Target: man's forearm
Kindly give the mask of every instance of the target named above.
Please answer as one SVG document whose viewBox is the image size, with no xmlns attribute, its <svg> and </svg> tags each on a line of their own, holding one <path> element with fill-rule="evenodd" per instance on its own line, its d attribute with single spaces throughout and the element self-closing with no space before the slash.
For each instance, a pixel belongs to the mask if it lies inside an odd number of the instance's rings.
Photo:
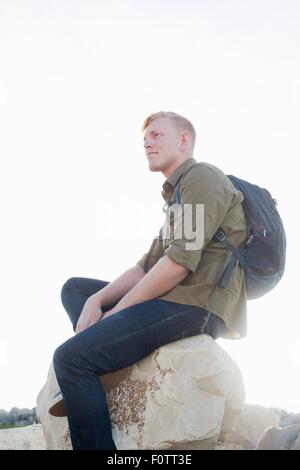
<svg viewBox="0 0 300 470">
<path fill-rule="evenodd" d="M 99 301 L 99 306 L 108 306 L 115 303 L 119 300 L 127 293 L 145 276 L 145 272 L 143 270 L 140 266 L 136 265 L 126 271 L 113 281 L 97 293 L 95 295 Z"/>
<path fill-rule="evenodd" d="M 145 276 L 141 278 L 137 284 L 123 297 L 111 311 L 113 313 L 132 305 L 157 298 L 161 296 L 179 284 L 191 271 L 174 261 L 166 255 L 159 260 Z"/>
</svg>

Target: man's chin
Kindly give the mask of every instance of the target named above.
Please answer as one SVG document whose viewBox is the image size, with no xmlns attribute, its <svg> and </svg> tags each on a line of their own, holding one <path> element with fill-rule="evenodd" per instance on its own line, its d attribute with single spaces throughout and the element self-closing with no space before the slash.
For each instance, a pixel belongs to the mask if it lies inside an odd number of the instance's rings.
<svg viewBox="0 0 300 470">
<path fill-rule="evenodd" d="M 158 164 L 158 162 L 151 161 L 153 162 L 149 162 L 148 165 L 149 170 L 153 172 L 157 172 L 161 171 L 161 165 Z"/>
<path fill-rule="evenodd" d="M 152 172 L 159 172 L 162 171 L 158 168 L 154 167 L 150 167 L 150 164 L 149 166 L 149 170 Z"/>
</svg>

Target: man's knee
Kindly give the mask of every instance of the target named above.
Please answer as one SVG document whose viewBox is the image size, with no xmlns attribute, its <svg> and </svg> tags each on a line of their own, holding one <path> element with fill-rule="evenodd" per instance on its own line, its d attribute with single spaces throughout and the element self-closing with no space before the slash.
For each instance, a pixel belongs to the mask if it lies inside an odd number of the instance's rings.
<svg viewBox="0 0 300 470">
<path fill-rule="evenodd" d="M 63 303 L 64 295 L 67 291 L 71 289 L 72 290 L 77 288 L 77 282 L 78 278 L 76 277 L 70 277 L 63 285 L 61 291 L 61 299 Z"/>
<path fill-rule="evenodd" d="M 67 289 L 71 289 L 78 288 L 78 277 L 71 277 L 63 284 L 62 289 L 62 290 Z"/>
</svg>

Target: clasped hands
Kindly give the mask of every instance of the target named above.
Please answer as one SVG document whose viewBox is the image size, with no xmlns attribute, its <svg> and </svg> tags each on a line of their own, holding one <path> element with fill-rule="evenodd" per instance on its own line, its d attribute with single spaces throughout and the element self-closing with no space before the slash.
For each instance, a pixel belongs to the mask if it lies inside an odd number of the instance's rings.
<svg viewBox="0 0 300 470">
<path fill-rule="evenodd" d="M 101 305 L 99 305 L 99 298 L 92 294 L 85 303 L 77 323 L 75 331 L 77 334 L 96 323 L 111 315 L 117 311 L 116 307 L 104 313 L 102 310 Z"/>
</svg>

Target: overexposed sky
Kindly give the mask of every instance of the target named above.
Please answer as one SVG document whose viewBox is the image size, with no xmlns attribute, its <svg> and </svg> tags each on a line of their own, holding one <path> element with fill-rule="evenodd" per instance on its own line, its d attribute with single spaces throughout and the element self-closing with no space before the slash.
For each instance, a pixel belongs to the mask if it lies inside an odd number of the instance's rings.
<svg viewBox="0 0 300 470">
<path fill-rule="evenodd" d="M 300 412 L 300 319 L 298 301 L 298 163 L 300 151 L 300 3 L 296 0 L 172 0 L 118 0 L 51 0 L 0 0 L 0 141 L 1 249 L 0 408 L 35 406 L 35 398 L 44 384 L 54 349 L 74 333 L 60 301 L 60 290 L 63 283 L 71 276 L 92 277 L 110 281 L 134 264 L 149 247 L 163 220 L 161 189 L 163 174 L 149 172 L 143 146 L 141 128 L 144 118 L 153 111 L 168 110 L 182 114 L 192 121 L 197 131 L 195 159 L 217 165 L 225 172 L 266 187 L 278 201 L 288 238 L 287 266 L 284 278 L 275 290 L 262 299 L 249 302 L 249 331 L 247 339 L 236 341 L 218 341 L 236 360 L 243 374 L 247 395 L 247 402 L 279 407 Z"/>
</svg>

